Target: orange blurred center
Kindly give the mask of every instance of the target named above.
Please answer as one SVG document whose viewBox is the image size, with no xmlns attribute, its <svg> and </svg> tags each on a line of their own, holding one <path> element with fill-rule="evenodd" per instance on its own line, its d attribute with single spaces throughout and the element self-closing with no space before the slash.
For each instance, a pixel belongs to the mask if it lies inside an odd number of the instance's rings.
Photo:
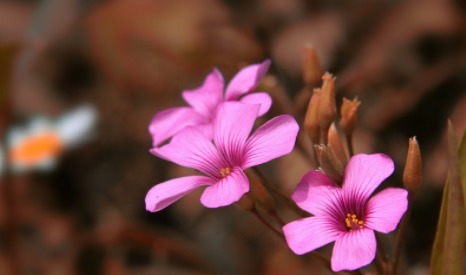
<svg viewBox="0 0 466 275">
<path fill-rule="evenodd" d="M 12 163 L 18 162 L 28 164 L 35 164 L 39 162 L 45 158 L 55 156 L 61 152 L 62 146 L 60 140 L 56 134 L 51 132 L 48 132 L 31 137 L 27 138 L 21 143 L 14 148 L 10 151 L 10 156 Z"/>
</svg>

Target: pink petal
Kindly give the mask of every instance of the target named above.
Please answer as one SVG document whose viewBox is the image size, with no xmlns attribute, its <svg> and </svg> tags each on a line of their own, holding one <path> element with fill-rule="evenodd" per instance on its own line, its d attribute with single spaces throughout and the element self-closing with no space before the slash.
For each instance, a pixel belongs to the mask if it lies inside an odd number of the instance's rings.
<svg viewBox="0 0 466 275">
<path fill-rule="evenodd" d="M 226 165 L 221 159 L 217 150 L 211 141 L 199 130 L 193 127 L 187 127 L 181 131 L 174 137 L 172 139 L 170 143 L 162 147 L 150 149 L 150 152 L 167 160 L 183 166 L 199 170 L 212 177 L 216 177 L 220 175 L 220 169 Z"/>
<path fill-rule="evenodd" d="M 246 168 L 267 162 L 278 157 L 285 155 L 291 152 L 294 146 L 299 127 L 297 123 L 293 117 L 288 115 L 281 115 L 270 120 L 257 129 L 247 142 L 244 153 L 245 155 L 245 161 L 242 168 Z"/>
<path fill-rule="evenodd" d="M 335 229 L 332 222 L 324 217 L 310 217 L 294 221 L 285 225 L 283 229 L 284 234 L 289 247 L 295 254 L 301 255 L 316 249 L 334 241 L 342 234 L 339 230 Z"/>
<path fill-rule="evenodd" d="M 207 118 L 211 118 L 214 114 L 215 111 L 218 104 L 223 101 L 223 78 L 220 72 L 215 68 L 206 78 L 203 84 L 199 87 L 191 90 L 187 90 L 182 93 L 183 98 L 198 112 Z"/>
<path fill-rule="evenodd" d="M 262 79 L 266 73 L 271 63 L 271 60 L 265 60 L 263 63 L 250 65 L 244 68 L 236 74 L 230 82 L 226 90 L 225 99 L 229 101 L 231 100 L 235 100 L 241 95 L 250 92 L 255 89 Z"/>
<path fill-rule="evenodd" d="M 212 141 L 213 137 L 213 134 L 212 123 L 205 123 L 207 124 L 196 125 L 195 127 L 205 135 L 205 137 Z"/>
<path fill-rule="evenodd" d="M 342 187 L 345 193 L 360 203 L 364 203 L 370 196 L 373 192 L 387 177 L 391 175 L 394 169 L 393 161 L 387 156 L 383 154 L 373 154 L 369 155 L 365 154 L 359 154 L 352 157 L 347 166 L 345 171 L 345 175 Z"/>
<path fill-rule="evenodd" d="M 301 187 L 296 187 L 301 189 L 296 194 L 296 190 L 292 195 L 292 198 L 300 208 L 314 215 L 319 216 L 325 216 L 330 218 L 334 220 L 335 224 L 343 231 L 345 230 L 344 223 L 345 215 L 345 211 L 342 207 L 341 204 L 343 193 L 340 188 L 328 185 L 320 185 L 322 186 L 308 187 L 307 195 L 303 195 Z"/>
<path fill-rule="evenodd" d="M 387 188 L 377 194 L 368 201 L 364 225 L 369 228 L 384 233 L 392 232 L 397 226 L 400 220 L 407 209 L 408 203 L 407 197 L 408 193 L 406 190 L 399 188 Z"/>
<path fill-rule="evenodd" d="M 334 185 L 331 179 L 322 173 L 318 171 L 311 170 L 304 175 L 296 187 L 291 197 L 297 204 L 301 208 L 313 214 L 313 205 L 316 203 L 309 199 L 310 195 L 312 198 L 312 190 L 315 190 L 311 187 L 324 186 L 328 186 L 333 187 Z M 337 203 L 336 201 L 332 200 L 331 203 Z M 321 212 L 317 210 L 318 214 Z M 340 192 L 339 190 L 335 192 Z"/>
<path fill-rule="evenodd" d="M 336 240 L 331 259 L 331 266 L 333 271 L 336 272 L 343 270 L 354 270 L 369 264 L 374 259 L 376 251 L 376 244 L 374 231 L 367 229 L 361 229 L 343 234 Z"/>
<path fill-rule="evenodd" d="M 272 104 L 272 100 L 269 94 L 265 92 L 255 92 L 257 93 L 253 93 L 246 95 L 239 100 L 240 102 L 250 104 L 256 104 L 260 105 L 258 116 L 261 116 L 268 112 Z"/>
<path fill-rule="evenodd" d="M 259 109 L 259 105 L 253 105 L 236 102 L 226 102 L 218 106 L 216 115 L 213 122 L 214 142 L 221 153 L 234 165 L 239 165 L 243 158 L 244 145 L 249 134 L 252 128 Z"/>
<path fill-rule="evenodd" d="M 171 108 L 158 112 L 153 118 L 149 126 L 149 131 L 152 136 L 153 140 L 153 146 L 159 146 L 163 142 L 171 137 L 184 128 L 191 125 L 197 125 L 202 123 L 205 119 L 193 109 L 189 107 L 174 107 L 176 108 Z"/>
<path fill-rule="evenodd" d="M 243 195 L 249 191 L 249 181 L 244 173 L 241 168 L 235 166 L 229 175 L 212 185 L 206 188 L 204 192 L 201 197 L 201 201 L 204 206 L 211 208 L 215 208 L 223 206 L 229 205 L 239 200 Z"/>
<path fill-rule="evenodd" d="M 178 200 L 193 190 L 200 186 L 213 184 L 212 179 L 204 176 L 188 176 L 190 177 L 185 177 L 173 179 L 156 185 L 149 190 L 145 198 L 146 210 L 152 212 L 160 211 Z"/>
</svg>

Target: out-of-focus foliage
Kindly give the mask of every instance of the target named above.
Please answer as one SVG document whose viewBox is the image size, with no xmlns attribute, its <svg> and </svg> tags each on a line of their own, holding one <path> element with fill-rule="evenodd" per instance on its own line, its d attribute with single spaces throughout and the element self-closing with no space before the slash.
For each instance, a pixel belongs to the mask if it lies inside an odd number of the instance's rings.
<svg viewBox="0 0 466 275">
<path fill-rule="evenodd" d="M 463 167 L 466 162 L 466 157 L 463 153 L 463 149 L 466 139 L 464 134 L 458 147 L 453 127 L 450 123 L 448 131 L 449 153 L 450 154 L 449 163 L 450 168 L 448 178 L 445 185 L 435 239 L 432 252 L 431 265 L 431 274 L 461 274 L 464 269 L 465 234 L 466 230 L 466 210 L 464 200 L 464 192 L 466 179 L 462 174 Z"/>
</svg>

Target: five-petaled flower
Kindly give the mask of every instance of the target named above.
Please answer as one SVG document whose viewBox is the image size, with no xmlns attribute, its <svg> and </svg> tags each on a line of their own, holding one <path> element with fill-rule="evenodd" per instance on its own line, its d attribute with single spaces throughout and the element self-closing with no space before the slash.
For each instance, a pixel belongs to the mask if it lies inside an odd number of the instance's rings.
<svg viewBox="0 0 466 275">
<path fill-rule="evenodd" d="M 212 138 L 212 119 L 216 112 L 217 107 L 223 102 L 230 101 L 239 101 L 244 103 L 257 104 L 261 105 L 257 116 L 265 114 L 270 108 L 272 101 L 270 96 L 264 92 L 251 93 L 261 81 L 270 65 L 270 60 L 265 60 L 264 62 L 247 66 L 238 72 L 232 79 L 224 92 L 224 83 L 222 74 L 215 68 L 206 78 L 203 84 L 198 88 L 191 90 L 187 90 L 182 93 L 183 98 L 191 106 L 175 107 L 158 112 L 153 118 L 149 126 L 149 131 L 152 136 L 153 142 L 153 146 L 158 146 L 172 137 L 187 126 L 195 126 L 204 133 L 207 137 Z"/>
<path fill-rule="evenodd" d="M 174 136 L 167 145 L 151 149 L 152 153 L 169 161 L 201 171 L 206 176 L 200 175 L 177 178 L 156 185 L 149 190 L 145 199 L 147 210 L 153 212 L 163 209 L 193 190 L 201 186 L 207 186 L 201 197 L 201 201 L 204 206 L 212 208 L 229 205 L 239 200 L 243 194 L 249 191 L 249 182 L 243 170 L 266 162 L 289 153 L 293 149 L 299 127 L 294 118 L 288 115 L 281 115 L 270 120 L 260 127 L 248 138 L 261 106 L 256 104 L 247 104 L 236 102 L 227 102 L 219 105 L 213 120 L 213 142 L 201 131 L 195 127 L 187 127 Z"/>
<path fill-rule="evenodd" d="M 384 154 L 360 154 L 352 157 L 346 168 L 342 188 L 332 185 L 332 180 L 318 171 L 310 171 L 302 178 L 291 197 L 299 207 L 315 216 L 294 221 L 284 226 L 283 230 L 289 247 L 297 254 L 303 254 L 335 241 L 331 262 L 332 271 L 354 270 L 366 265 L 374 259 L 376 251 L 376 243 L 374 230 L 384 233 L 393 232 L 407 208 L 407 191 L 400 188 L 388 188 L 371 197 L 372 192 L 394 171 L 393 161 Z"/>
</svg>

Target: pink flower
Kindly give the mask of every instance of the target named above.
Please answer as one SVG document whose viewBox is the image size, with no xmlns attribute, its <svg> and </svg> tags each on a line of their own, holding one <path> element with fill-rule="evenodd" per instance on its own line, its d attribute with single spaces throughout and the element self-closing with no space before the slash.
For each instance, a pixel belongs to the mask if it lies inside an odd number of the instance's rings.
<svg viewBox="0 0 466 275">
<path fill-rule="evenodd" d="M 168 144 L 151 150 L 152 153 L 172 162 L 201 171 L 206 175 L 191 176 L 173 179 L 156 185 L 149 190 L 145 199 L 147 210 L 153 212 L 161 210 L 200 186 L 207 186 L 202 195 L 201 201 L 204 206 L 211 208 L 229 205 L 239 200 L 243 194 L 249 191 L 249 182 L 243 170 L 253 166 L 261 164 L 291 152 L 294 146 L 297 133 L 299 127 L 294 118 L 288 115 L 281 115 L 270 120 L 260 127 L 248 138 L 260 108 L 257 104 L 245 104 L 237 102 L 228 102 L 220 105 L 213 121 L 213 142 L 196 127 L 188 127 L 179 132 Z"/>
<path fill-rule="evenodd" d="M 366 265 L 374 259 L 376 251 L 376 243 L 374 230 L 384 233 L 392 232 L 396 227 L 407 208 L 407 191 L 400 188 L 388 188 L 371 197 L 372 192 L 394 171 L 394 165 L 390 158 L 382 154 L 376 154 L 370 155 L 360 154 L 351 158 L 346 168 L 342 189 L 332 184 L 331 179 L 317 171 L 310 171 L 302 179 L 293 193 L 292 197 L 299 207 L 315 215 L 315 216 L 294 221 L 284 226 L 283 230 L 289 247 L 297 254 L 304 254 L 335 241 L 331 262 L 332 271 L 354 270 Z"/>
<path fill-rule="evenodd" d="M 270 108 L 272 101 L 269 95 L 264 92 L 260 92 L 244 95 L 254 90 L 261 81 L 270 65 L 270 60 L 266 60 L 259 64 L 255 64 L 245 67 L 234 76 L 227 87 L 224 95 L 224 82 L 221 74 L 216 68 L 207 76 L 203 84 L 198 88 L 191 90 L 187 90 L 182 93 L 183 98 L 190 106 L 170 108 L 157 113 L 153 118 L 149 126 L 149 131 L 153 139 L 153 146 L 158 146 L 162 143 L 170 138 L 187 126 L 196 126 L 210 138 L 212 137 L 212 119 L 219 104 L 226 101 L 240 101 L 244 103 L 256 104 L 260 104 L 258 116 L 265 114 Z"/>
</svg>

